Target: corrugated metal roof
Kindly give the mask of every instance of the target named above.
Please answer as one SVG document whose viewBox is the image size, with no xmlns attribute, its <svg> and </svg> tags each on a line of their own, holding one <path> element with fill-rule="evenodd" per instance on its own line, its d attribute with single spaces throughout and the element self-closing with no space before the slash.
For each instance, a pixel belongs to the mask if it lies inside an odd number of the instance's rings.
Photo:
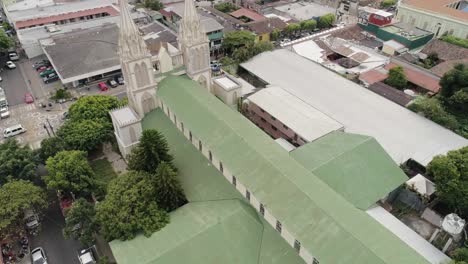
<svg viewBox="0 0 468 264">
<path fill-rule="evenodd" d="M 339 194 L 359 208 L 365 210 L 372 206 L 379 200 L 383 198 L 402 184 L 408 179 L 404 173 L 373 137 L 341 132 L 333 132 L 317 140 L 300 147 L 290 153 L 292 157 L 312 172 Z"/>
<path fill-rule="evenodd" d="M 243 116 L 226 106 L 197 83 L 185 77 L 170 76 L 159 82 L 158 95 L 177 117 L 185 123 L 186 129 L 190 129 L 194 136 L 202 140 L 203 148 L 210 149 L 224 164 L 224 168 L 237 178 L 265 207 L 273 215 L 277 218 L 290 233 L 300 241 L 302 246 L 324 263 L 345 264 L 356 263 L 406 263 L 410 264 L 427 263 L 422 257 L 383 227 L 372 219 L 363 211 L 359 210 L 335 192 L 317 177 L 289 156 L 285 150 Z"/>
</svg>

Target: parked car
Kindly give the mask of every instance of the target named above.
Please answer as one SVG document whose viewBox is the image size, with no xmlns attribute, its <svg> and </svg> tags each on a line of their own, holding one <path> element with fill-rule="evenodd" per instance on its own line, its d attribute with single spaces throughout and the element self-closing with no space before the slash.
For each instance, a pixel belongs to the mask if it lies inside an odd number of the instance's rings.
<svg viewBox="0 0 468 264">
<path fill-rule="evenodd" d="M 210 64 L 211 70 L 215 72 L 220 71 L 221 69 L 221 64 L 216 61 L 212 61 Z"/>
<path fill-rule="evenodd" d="M 3 80 L 1 76 L 0 77 L 0 82 L 4 81 Z"/>
<path fill-rule="evenodd" d="M 107 79 L 107 84 L 113 88 L 117 87 L 118 85 L 118 84 L 115 80 L 111 79 L 109 79 L 108 81 Z"/>
<path fill-rule="evenodd" d="M 17 124 L 19 125 L 16 125 L 6 128 L 3 130 L 3 134 L 4 138 L 7 138 L 15 136 L 26 132 L 27 130 L 21 124 Z"/>
<path fill-rule="evenodd" d="M 68 116 L 69 114 L 67 110 L 66 112 L 64 112 L 62 116 L 62 120 L 67 120 L 68 118 Z"/>
<path fill-rule="evenodd" d="M 105 82 L 101 82 L 99 83 L 98 84 L 98 88 L 102 91 L 107 91 L 109 89 Z"/>
<path fill-rule="evenodd" d="M 78 253 L 78 257 L 81 264 L 94 264 L 96 263 L 96 259 L 94 255 L 93 247 L 85 249 L 79 251 Z"/>
<path fill-rule="evenodd" d="M 39 247 L 32 250 L 31 253 L 32 264 L 47 264 L 47 258 L 44 250 L 40 247 Z"/>
<path fill-rule="evenodd" d="M 6 63 L 6 67 L 9 69 L 15 69 L 16 67 L 16 65 L 11 61 L 7 61 Z"/>
<path fill-rule="evenodd" d="M 47 70 L 53 69 L 53 67 L 51 66 L 42 66 L 36 69 L 36 70 L 40 73 Z"/>
<path fill-rule="evenodd" d="M 41 67 L 45 66 L 47 67 L 51 65 L 50 63 L 51 62 L 47 60 L 44 60 L 36 62 L 32 65 L 34 69 L 37 69 Z"/>
<path fill-rule="evenodd" d="M 49 75 L 42 78 L 44 82 L 45 83 L 49 83 L 54 82 L 59 80 L 59 76 L 56 73 L 53 73 L 49 74 Z"/>
<path fill-rule="evenodd" d="M 8 54 L 9 58 L 11 61 L 15 61 L 19 60 L 19 56 L 16 52 L 12 52 Z"/>
<path fill-rule="evenodd" d="M 31 93 L 27 92 L 26 94 L 25 92 L 24 99 L 25 103 L 29 104 L 34 102 L 34 99 Z"/>
<path fill-rule="evenodd" d="M 114 78 L 116 82 L 120 85 L 123 85 L 124 84 L 124 80 L 122 76 L 120 75 L 116 75 L 118 76 L 114 76 L 116 77 Z"/>
<path fill-rule="evenodd" d="M 41 72 L 40 75 L 42 77 L 44 77 L 50 75 L 51 73 L 55 73 L 55 69 L 51 68 L 52 69 L 48 69 L 46 70 Z"/>
</svg>

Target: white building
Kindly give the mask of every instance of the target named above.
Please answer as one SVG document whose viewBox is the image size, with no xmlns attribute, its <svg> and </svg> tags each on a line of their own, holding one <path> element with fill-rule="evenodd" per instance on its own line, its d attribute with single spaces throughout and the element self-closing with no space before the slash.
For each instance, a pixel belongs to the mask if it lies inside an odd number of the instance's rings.
<svg viewBox="0 0 468 264">
<path fill-rule="evenodd" d="M 406 0 L 401 3 L 398 9 L 397 18 L 401 21 L 434 33 L 437 38 L 445 33 L 447 33 L 463 39 L 468 38 L 468 21 L 467 2 L 463 0 L 459 0 L 455 1 L 451 0 L 433 0 L 429 1 L 423 0 Z"/>
</svg>

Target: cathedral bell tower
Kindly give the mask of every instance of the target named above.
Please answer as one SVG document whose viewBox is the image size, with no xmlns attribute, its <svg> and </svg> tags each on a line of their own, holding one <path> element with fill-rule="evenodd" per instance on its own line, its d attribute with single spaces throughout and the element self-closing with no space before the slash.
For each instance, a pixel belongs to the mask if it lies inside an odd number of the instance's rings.
<svg viewBox="0 0 468 264">
<path fill-rule="evenodd" d="M 185 5 L 184 16 L 179 25 L 179 36 L 178 41 L 180 50 L 182 51 L 187 75 L 192 79 L 196 81 L 206 88 L 211 92 L 211 77 L 210 60 L 209 41 L 205 31 L 202 26 L 193 0 L 185 0 Z"/>
<path fill-rule="evenodd" d="M 156 108 L 156 103 L 155 98 L 157 83 L 154 77 L 153 69 L 151 59 L 151 55 L 147 48 L 145 43 L 132 19 L 128 6 L 127 0 L 120 0 L 120 22 L 119 47 L 122 75 L 123 75 L 125 82 L 129 106 L 134 109 L 140 118 L 144 118 L 144 114 Z"/>
</svg>

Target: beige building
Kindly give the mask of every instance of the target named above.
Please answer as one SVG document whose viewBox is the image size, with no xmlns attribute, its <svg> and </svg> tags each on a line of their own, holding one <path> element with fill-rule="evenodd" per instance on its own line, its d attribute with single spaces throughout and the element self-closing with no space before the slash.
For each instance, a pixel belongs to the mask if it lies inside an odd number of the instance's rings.
<svg viewBox="0 0 468 264">
<path fill-rule="evenodd" d="M 401 21 L 425 30 L 428 30 L 434 33 L 436 37 L 439 37 L 446 33 L 453 35 L 460 38 L 468 38 L 468 2 L 465 0 L 433 0 L 429 1 L 423 0 L 408 0 L 403 2 L 399 5 L 397 18 Z"/>
</svg>

